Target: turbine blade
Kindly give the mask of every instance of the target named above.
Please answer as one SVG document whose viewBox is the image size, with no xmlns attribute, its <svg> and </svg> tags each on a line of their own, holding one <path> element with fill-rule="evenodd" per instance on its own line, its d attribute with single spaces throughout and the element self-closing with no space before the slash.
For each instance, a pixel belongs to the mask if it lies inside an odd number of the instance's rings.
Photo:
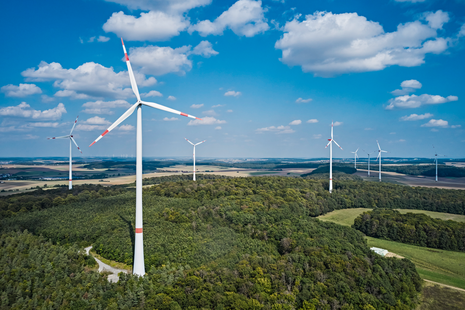
<svg viewBox="0 0 465 310">
<path fill-rule="evenodd" d="M 332 140 L 330 139 L 328 139 L 329 141 L 327 145 L 324 147 L 326 148 L 331 144 Z"/>
<path fill-rule="evenodd" d="M 77 144 L 75 140 L 74 141 L 73 137 L 70 137 L 70 138 L 76 146 L 81 153 L 82 155 L 82 150 L 80 148 Z"/>
<path fill-rule="evenodd" d="M 140 101 L 142 104 L 158 109 L 169 112 L 179 115 L 184 116 L 195 119 L 201 120 L 201 119 L 191 115 L 178 111 L 162 105 L 155 103 L 150 102 Z"/>
<path fill-rule="evenodd" d="M 186 138 L 184 139 L 192 145 L 195 145 L 193 143 Z"/>
<path fill-rule="evenodd" d="M 71 137 L 68 135 L 66 136 L 60 136 L 58 137 L 46 138 L 50 140 L 51 139 L 63 139 Z"/>
<path fill-rule="evenodd" d="M 357 153 L 359 149 L 360 148 L 356 148 L 358 149 L 354 152 Z"/>
<path fill-rule="evenodd" d="M 78 117 L 77 115 L 77 117 L 70 132 L 70 136 L 71 135 L 75 127 L 78 120 L 79 115 Z"/>
<path fill-rule="evenodd" d="M 116 121 L 103 133 L 90 145 L 89 146 L 89 147 L 96 143 L 98 141 L 104 136 L 116 127 L 134 112 L 134 111 L 139 104 L 139 102 L 137 102 L 131 107 Z"/>
<path fill-rule="evenodd" d="M 194 145 L 196 146 L 202 143 L 206 142 L 206 140 L 204 140 L 200 142 Z"/>
<path fill-rule="evenodd" d="M 378 142 L 378 140 L 376 140 L 378 147 L 379 150 L 381 150 L 380 146 Z"/>
<path fill-rule="evenodd" d="M 379 151 L 387 153 L 387 151 L 381 150 Z"/>
<path fill-rule="evenodd" d="M 130 77 L 131 86 L 133 91 L 136 96 L 137 100 L 140 101 L 140 97 L 138 89 L 134 75 L 127 53 L 124 43 L 123 39 L 121 38 L 123 48 L 125 56 L 126 63 L 128 68 L 129 77 Z"/>
<path fill-rule="evenodd" d="M 343 150 L 342 147 L 340 147 L 334 139 L 332 141 L 342 150 Z"/>
</svg>

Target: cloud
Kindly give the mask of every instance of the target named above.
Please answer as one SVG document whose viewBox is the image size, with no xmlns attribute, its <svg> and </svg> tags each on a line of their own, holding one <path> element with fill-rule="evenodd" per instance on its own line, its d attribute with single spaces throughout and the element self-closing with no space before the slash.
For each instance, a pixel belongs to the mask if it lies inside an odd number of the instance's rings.
<svg viewBox="0 0 465 310">
<path fill-rule="evenodd" d="M 203 41 L 192 50 L 191 45 L 179 47 L 174 49 L 170 47 L 149 46 L 133 48 L 130 49 L 130 60 L 133 65 L 141 68 L 142 73 L 154 75 L 163 75 L 169 73 L 175 73 L 183 75 L 192 69 L 192 61 L 188 57 L 191 55 L 200 55 L 204 57 L 208 57 L 219 54 L 211 48 L 211 44 L 207 41 Z"/>
<path fill-rule="evenodd" d="M 312 138 L 315 139 L 320 139 L 322 136 L 322 134 L 313 134 Z"/>
<path fill-rule="evenodd" d="M 442 29 L 443 25 L 448 22 L 450 21 L 449 14 L 446 12 L 441 11 L 443 10 L 439 10 L 434 13 L 433 12 L 429 12 L 424 14 L 425 17 L 424 17 L 430 27 L 434 29 Z"/>
<path fill-rule="evenodd" d="M 170 97 L 169 95 L 167 99 L 171 101 L 175 101 L 177 98 L 173 96 L 170 95 Z"/>
<path fill-rule="evenodd" d="M 140 13 L 140 17 L 136 17 L 131 15 L 127 15 L 121 11 L 119 12 L 114 12 L 110 18 L 106 22 L 103 26 L 103 30 L 108 33 L 109 32 L 115 33 L 119 37 L 132 41 L 165 41 L 175 36 L 177 36 L 188 27 L 190 23 L 183 15 L 175 14 L 169 14 L 159 11 L 152 11 L 145 13 L 144 12 Z"/>
<path fill-rule="evenodd" d="M 234 111 L 230 109 L 225 112 L 229 113 L 232 113 Z"/>
<path fill-rule="evenodd" d="M 217 51 L 213 50 L 212 45 L 209 41 L 203 40 L 205 41 L 202 41 L 193 49 L 192 54 L 196 55 L 200 55 L 206 58 L 208 58 L 213 55 L 217 55 L 218 53 Z"/>
<path fill-rule="evenodd" d="M 290 121 L 289 125 L 299 125 L 303 122 L 300 120 L 295 120 L 291 122 Z"/>
<path fill-rule="evenodd" d="M 99 101 L 91 102 L 87 102 L 82 105 L 82 107 L 86 108 L 82 111 L 85 113 L 90 114 L 106 114 L 110 115 L 114 113 L 114 112 L 109 109 L 118 108 L 128 108 L 131 106 L 128 102 L 124 100 L 105 101 L 97 100 Z"/>
<path fill-rule="evenodd" d="M 96 116 L 80 122 L 76 125 L 76 130 L 81 131 L 106 130 L 105 129 L 112 123 L 104 118 L 97 116 Z"/>
<path fill-rule="evenodd" d="M 318 123 L 318 120 L 316 119 L 310 119 L 305 123 Z"/>
<path fill-rule="evenodd" d="M 171 117 L 171 118 L 166 117 L 162 120 L 165 121 L 175 121 L 179 120 L 179 119 L 175 117 Z"/>
<path fill-rule="evenodd" d="M 201 112 L 205 115 L 212 116 L 217 116 L 218 114 L 212 109 L 210 110 Z"/>
<path fill-rule="evenodd" d="M 423 86 L 422 85 L 419 81 L 415 80 L 406 80 L 401 83 L 401 85 L 402 89 L 398 89 L 391 92 L 393 95 L 397 96 L 409 94 L 409 93 L 421 88 Z"/>
<path fill-rule="evenodd" d="M 40 94 L 43 92 L 42 91 L 39 87 L 34 84 L 24 84 L 20 83 L 19 86 L 13 85 L 11 84 L 1 87 L 1 92 L 5 93 L 5 96 L 10 97 L 24 97 L 35 94 Z"/>
<path fill-rule="evenodd" d="M 449 126 L 448 121 L 442 120 L 443 119 L 435 120 L 437 119 L 432 119 L 427 123 L 420 126 L 423 127 L 440 127 L 445 128 Z"/>
<path fill-rule="evenodd" d="M 92 36 L 94 37 L 89 38 L 88 42 L 94 42 L 96 38 L 98 42 L 106 42 L 110 40 L 110 38 L 108 37 L 102 36 L 102 35 L 98 37 Z M 82 41 L 81 43 L 83 43 Z"/>
<path fill-rule="evenodd" d="M 81 122 L 84 124 L 101 125 L 107 125 L 112 124 L 109 121 L 104 118 L 97 116 L 90 118 L 85 121 Z"/>
<path fill-rule="evenodd" d="M 200 108 L 204 106 L 204 104 L 192 104 L 190 107 L 194 109 L 196 109 Z"/>
<path fill-rule="evenodd" d="M 461 125 L 451 125 L 451 128 L 461 128 Z"/>
<path fill-rule="evenodd" d="M 423 94 L 419 96 L 415 95 L 406 95 L 397 97 L 390 100 L 388 105 L 385 109 L 391 110 L 395 108 L 417 108 L 424 105 L 428 105 L 441 104 L 458 100 L 458 96 L 453 96 L 443 97 L 436 95 Z"/>
<path fill-rule="evenodd" d="M 429 113 L 427 113 L 420 115 L 416 114 L 412 114 L 408 116 L 404 116 L 399 119 L 402 121 L 413 121 L 425 119 L 433 117 L 433 114 Z"/>
<path fill-rule="evenodd" d="M 213 35 L 222 35 L 226 28 L 231 29 L 236 35 L 241 36 L 252 37 L 269 29 L 269 26 L 264 16 L 265 11 L 262 7 L 262 1 L 244 0 L 239 0 L 212 22 L 209 20 L 205 20 L 201 21 L 196 24 L 189 27 L 189 33 L 196 31 L 202 36 Z"/>
<path fill-rule="evenodd" d="M 225 104 L 221 105 L 223 104 L 216 104 L 218 105 L 213 105 L 212 108 L 222 107 L 226 105 Z"/>
<path fill-rule="evenodd" d="M 219 124 L 223 124 L 227 122 L 224 120 L 218 120 L 213 117 L 207 116 L 200 120 L 197 120 L 199 119 L 189 121 L 188 125 L 208 125 Z"/>
<path fill-rule="evenodd" d="M 153 90 L 146 93 L 142 94 L 143 97 L 161 97 L 163 96 L 159 91 Z"/>
<path fill-rule="evenodd" d="M 40 82 L 49 81 L 54 81 L 53 86 L 62 89 L 55 94 L 57 97 L 70 97 L 74 99 L 99 98 L 122 98 L 133 97 L 134 95 L 130 86 L 130 79 L 127 71 L 115 72 L 112 67 L 107 68 L 97 63 L 89 62 L 82 65 L 75 69 L 64 69 L 59 63 L 53 62 L 49 64 L 42 61 L 37 69 L 31 68 L 26 70 L 21 73 L 26 79 L 26 81 L 36 81 Z M 144 74 L 135 72 L 135 77 L 139 87 L 151 86 L 157 82 L 154 77 L 146 78 Z"/>
<path fill-rule="evenodd" d="M 396 142 L 402 142 L 400 143 L 405 142 L 407 141 L 404 139 L 400 139 Z"/>
<path fill-rule="evenodd" d="M 203 6 L 210 4 L 212 0 L 171 0 L 169 1 L 159 0 L 111 0 L 105 0 L 108 2 L 112 2 L 120 4 L 125 6 L 132 10 L 153 10 L 166 12 L 174 14 L 180 14 L 189 10 L 196 7 Z"/>
<path fill-rule="evenodd" d="M 313 100 L 314 99 L 308 98 L 309 99 L 304 99 L 299 97 L 296 101 L 296 103 L 307 103 Z"/>
<path fill-rule="evenodd" d="M 48 95 L 42 95 L 41 97 L 41 101 L 45 103 L 49 103 L 54 101 L 55 99 L 55 98 L 47 96 Z"/>
<path fill-rule="evenodd" d="M 237 91 L 239 92 L 233 91 L 228 91 L 223 95 L 226 96 L 232 96 L 236 97 L 242 94 L 240 93 L 242 92 Z"/>
<path fill-rule="evenodd" d="M 387 67 L 395 65 L 406 67 L 418 66 L 424 63 L 425 55 L 430 53 L 439 54 L 445 51 L 448 47 L 449 38 L 438 37 L 435 24 L 431 23 L 425 24 L 423 19 L 434 19 L 434 13 L 429 13 L 420 20 L 398 25 L 395 32 L 385 32 L 383 28 L 378 22 L 370 21 L 356 13 L 350 13 L 334 14 L 330 12 L 316 12 L 311 15 L 306 15 L 305 20 L 299 21 L 300 15 L 285 24 L 283 36 L 275 43 L 275 48 L 282 50 L 281 62 L 290 66 L 300 66 L 304 72 L 311 72 L 318 76 L 328 77 L 353 72 L 361 72 L 380 71 Z"/>
<path fill-rule="evenodd" d="M 118 126 L 116 129 L 123 131 L 130 131 L 135 130 L 135 127 L 134 126 L 129 124 L 125 124 L 125 125 Z"/>
<path fill-rule="evenodd" d="M 273 133 L 280 134 L 288 134 L 296 132 L 289 126 L 286 126 L 282 125 L 280 126 L 276 126 L 278 127 L 273 126 L 262 128 L 256 129 L 256 133 L 275 132 Z"/>
<path fill-rule="evenodd" d="M 17 106 L 11 106 L 0 109 L 0 116 L 12 116 L 17 117 L 30 118 L 40 120 L 56 120 L 61 118 L 62 114 L 67 113 L 63 103 L 59 103 L 56 108 L 51 109 L 42 111 L 33 109 L 25 102 L 23 102 Z"/>
<path fill-rule="evenodd" d="M 402 2 L 406 3 L 404 2 L 411 3 L 419 3 L 427 1 L 425 0 L 393 0 L 396 2 Z"/>
<path fill-rule="evenodd" d="M 217 126 L 216 128 L 215 126 L 215 130 L 220 130 L 223 128 L 221 126 Z"/>
<path fill-rule="evenodd" d="M 334 122 L 333 126 L 339 126 L 343 124 L 343 122 L 339 122 L 337 121 L 335 122 Z"/>
</svg>

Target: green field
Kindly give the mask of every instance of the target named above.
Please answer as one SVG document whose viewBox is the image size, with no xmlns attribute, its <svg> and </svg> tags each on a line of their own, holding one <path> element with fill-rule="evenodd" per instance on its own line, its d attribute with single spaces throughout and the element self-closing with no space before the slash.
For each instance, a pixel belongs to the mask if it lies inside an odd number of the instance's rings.
<svg viewBox="0 0 465 310">
<path fill-rule="evenodd" d="M 465 309 L 465 292 L 444 287 L 431 283 L 425 282 L 422 292 L 421 297 L 421 303 L 417 309 L 418 310 L 434 310 L 441 309 L 458 310 Z"/>
<path fill-rule="evenodd" d="M 429 211 L 420 210 L 412 209 L 397 209 L 399 212 L 403 214 L 408 213 L 420 213 L 425 214 L 433 218 L 437 218 L 443 220 L 451 220 L 459 222 L 465 222 L 465 215 L 461 215 L 445 213 Z"/>
<path fill-rule="evenodd" d="M 367 237 L 367 244 L 371 247 L 379 247 L 409 259 L 415 264 L 418 272 L 422 278 L 437 282 L 459 287 L 465 289 L 465 253 L 461 252 L 447 251 L 422 247 L 375 238 Z M 346 226 L 351 226 L 358 215 L 368 210 L 364 208 L 359 208 L 355 209 L 349 209 L 337 210 L 317 218 L 323 221 L 329 221 Z M 434 218 L 449 219 L 453 219 L 457 221 L 465 221 L 465 216 L 418 210 L 405 210 L 398 210 L 402 213 L 412 212 L 419 213 L 424 213 Z"/>
</svg>

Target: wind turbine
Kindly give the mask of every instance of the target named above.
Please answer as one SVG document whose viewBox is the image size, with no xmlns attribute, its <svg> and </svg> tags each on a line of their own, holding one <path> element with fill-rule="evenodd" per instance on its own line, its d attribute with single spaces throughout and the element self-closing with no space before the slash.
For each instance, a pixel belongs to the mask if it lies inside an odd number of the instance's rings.
<svg viewBox="0 0 465 310">
<path fill-rule="evenodd" d="M 354 152 L 350 152 L 353 153 L 354 153 L 354 158 L 355 168 L 356 170 L 356 162 L 357 164 L 356 160 L 358 156 L 357 153 L 359 149 L 358 147 L 357 150 Z"/>
<path fill-rule="evenodd" d="M 436 150 L 435 149 L 434 144 L 433 147 L 435 151 L 435 164 L 436 168 L 435 166 L 436 170 L 435 181 L 438 182 L 438 156 L 444 156 L 446 155 L 437 154 Z"/>
<path fill-rule="evenodd" d="M 381 157 L 382 152 L 386 152 L 387 154 L 387 151 L 383 150 L 382 151 L 378 142 L 378 140 L 376 140 L 377 142 L 378 147 L 379 151 L 378 149 L 378 154 L 377 158 L 379 161 L 379 182 L 381 182 L 381 169 L 382 155 Z"/>
<path fill-rule="evenodd" d="M 195 144 L 190 141 L 186 138 L 184 139 L 191 144 L 192 146 L 193 144 L 193 181 L 196 181 L 196 177 L 195 172 L 196 174 L 195 163 L 195 147 L 200 144 L 206 142 L 206 140 L 204 140 Z"/>
<path fill-rule="evenodd" d="M 136 213 L 135 246 L 134 253 L 133 274 L 140 276 L 144 276 L 145 274 L 144 255 L 143 246 L 143 227 L 142 204 L 142 113 L 141 109 L 143 105 L 154 108 L 195 119 L 201 119 L 156 103 L 141 101 L 133 71 L 124 45 L 123 39 L 121 39 L 126 62 L 132 89 L 138 101 L 132 106 L 92 143 L 89 147 L 94 144 L 116 127 L 133 113 L 137 107 L 136 151 Z"/>
<path fill-rule="evenodd" d="M 56 137 L 48 138 L 49 140 L 52 139 L 64 139 L 68 138 L 70 140 L 70 144 L 69 163 L 69 190 L 73 189 L 72 188 L 72 146 L 71 142 L 73 142 L 81 153 L 82 155 L 82 151 L 81 150 L 74 139 L 72 133 L 75 127 L 78 120 L 78 115 L 69 134 L 70 135 Z"/>
<path fill-rule="evenodd" d="M 334 142 L 342 151 L 342 149 L 333 138 L 333 123 L 332 121 L 331 128 L 331 138 L 327 140 L 329 141 L 325 148 L 328 148 L 326 147 L 330 146 L 330 168 L 329 185 L 329 191 L 331 194 L 332 190 L 332 152 L 332 142 Z"/>
<path fill-rule="evenodd" d="M 372 154 L 365 151 L 366 150 L 362 150 L 366 153 L 367 153 L 368 157 L 368 176 L 370 176 L 370 154 Z"/>
</svg>

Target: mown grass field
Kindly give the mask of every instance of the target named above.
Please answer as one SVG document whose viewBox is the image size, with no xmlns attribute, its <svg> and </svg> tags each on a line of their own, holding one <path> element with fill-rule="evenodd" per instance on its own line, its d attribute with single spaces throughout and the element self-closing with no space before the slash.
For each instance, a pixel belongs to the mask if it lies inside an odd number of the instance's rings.
<svg viewBox="0 0 465 310">
<path fill-rule="evenodd" d="M 422 247 L 406 244 L 376 238 L 366 237 L 369 246 L 382 248 L 411 260 L 416 266 L 418 272 L 422 278 L 441 283 L 465 289 L 465 253 L 461 252 L 447 251 Z M 334 211 L 322 216 L 318 217 L 320 220 L 329 221 L 346 226 L 351 226 L 358 215 L 368 210 L 364 208 L 359 208 L 355 209 L 346 209 Z M 398 210 L 403 213 L 415 211 L 417 213 L 424 213 L 434 218 L 449 219 L 454 219 L 457 221 L 465 221 L 465 216 L 417 210 L 405 210 Z"/>
<path fill-rule="evenodd" d="M 465 309 L 465 292 L 463 292 L 434 284 L 425 282 L 422 292 L 421 299 L 421 304 L 417 308 L 417 310 L 434 310 L 441 309 L 458 310 Z"/>
</svg>

